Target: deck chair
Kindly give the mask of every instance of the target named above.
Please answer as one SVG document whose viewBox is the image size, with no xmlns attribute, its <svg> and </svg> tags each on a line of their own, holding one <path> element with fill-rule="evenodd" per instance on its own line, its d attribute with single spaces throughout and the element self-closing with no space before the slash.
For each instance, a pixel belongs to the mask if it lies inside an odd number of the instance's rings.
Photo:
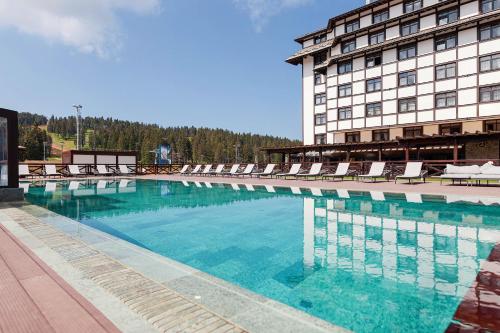
<svg viewBox="0 0 500 333">
<path fill-rule="evenodd" d="M 193 170 L 189 173 L 186 174 L 188 175 L 195 175 L 200 173 L 201 171 L 202 165 L 196 165 Z"/>
<path fill-rule="evenodd" d="M 217 176 L 222 174 L 225 166 L 224 164 L 221 164 L 217 165 L 217 166 L 215 170 L 210 172 L 209 175 L 213 176 Z"/>
<path fill-rule="evenodd" d="M 85 176 L 88 174 L 80 172 L 80 166 L 78 165 L 68 165 L 68 172 L 69 170 L 68 176 Z"/>
<path fill-rule="evenodd" d="M 348 162 L 343 162 L 339 163 L 334 173 L 332 173 L 324 174 L 322 178 L 325 179 L 331 178 L 335 181 L 336 178 L 340 178 L 342 182 L 344 178 L 345 177 L 349 175 L 349 171 L 350 163 Z"/>
<path fill-rule="evenodd" d="M 29 166 L 25 164 L 19 164 L 19 177 L 34 177 L 34 175 L 30 173 L 29 168 Z"/>
<path fill-rule="evenodd" d="M 62 174 L 58 172 L 57 173 L 56 166 L 54 165 L 50 164 L 48 165 L 44 165 L 44 172 L 45 176 L 49 177 L 50 178 L 52 176 L 57 176 L 62 177 Z"/>
<path fill-rule="evenodd" d="M 371 178 L 373 182 L 374 180 L 375 182 L 376 178 L 382 177 L 386 174 L 384 172 L 385 166 L 385 162 L 373 162 L 370 167 L 369 173 L 368 174 L 360 175 L 357 176 L 359 181 L 359 178 L 363 179 L 367 179 Z"/>
<path fill-rule="evenodd" d="M 324 163 L 313 163 L 311 167 L 309 171 L 309 172 L 304 173 L 300 173 L 296 175 L 296 178 L 299 178 L 304 177 L 307 181 L 308 177 L 313 177 L 314 181 L 319 176 L 321 176 L 321 171 L 323 164 Z"/>
<path fill-rule="evenodd" d="M 118 170 L 121 176 L 122 175 L 131 175 L 132 173 L 128 167 L 127 165 L 121 165 L 123 164 L 119 165 L 119 169 Z"/>
<path fill-rule="evenodd" d="M 201 175 L 205 176 L 210 174 L 212 168 L 212 164 L 208 164 L 210 165 L 206 165 L 201 173 Z"/>
<path fill-rule="evenodd" d="M 242 176 L 242 177 L 246 176 L 250 176 L 255 167 L 255 164 L 247 164 L 247 165 L 243 171 L 239 173 L 235 173 L 235 176 Z"/>
<path fill-rule="evenodd" d="M 236 174 L 240 166 L 240 164 L 233 164 L 229 172 L 224 172 L 223 175 L 225 175 L 232 176 Z"/>
<path fill-rule="evenodd" d="M 278 178 L 282 177 L 285 178 L 285 179 L 290 176 L 295 176 L 299 173 L 301 166 L 300 162 L 296 164 L 293 164 L 290 169 L 289 172 L 285 173 L 279 173 L 275 175 L 277 179 Z"/>
<path fill-rule="evenodd" d="M 191 165 L 184 165 L 180 171 L 179 170 L 179 174 L 185 174 L 187 173 L 190 166 Z"/>
<path fill-rule="evenodd" d="M 96 175 L 99 175 L 108 176 L 113 174 L 107 167 L 106 165 L 97 165 L 96 168 Z"/>
<path fill-rule="evenodd" d="M 259 178 L 259 177 L 272 176 L 273 175 L 276 164 L 267 164 L 266 168 L 261 172 L 254 172 L 250 175 L 251 177 L 255 176 Z"/>
<path fill-rule="evenodd" d="M 410 184 L 412 180 L 416 179 L 420 179 L 422 178 L 425 184 L 425 176 L 427 172 L 428 171 L 422 171 L 423 163 L 424 162 L 407 162 L 404 173 L 403 175 L 399 175 L 395 177 L 395 182 L 396 184 L 398 179 L 407 179 Z"/>
</svg>

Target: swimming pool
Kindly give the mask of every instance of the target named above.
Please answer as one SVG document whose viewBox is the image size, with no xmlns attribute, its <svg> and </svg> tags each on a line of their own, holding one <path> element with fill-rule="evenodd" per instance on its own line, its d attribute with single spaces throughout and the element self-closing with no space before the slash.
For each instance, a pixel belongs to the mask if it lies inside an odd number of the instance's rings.
<svg viewBox="0 0 500 333">
<path fill-rule="evenodd" d="M 38 182 L 30 185 L 26 197 L 28 201 L 188 265 L 356 332 L 441 332 L 448 326 L 458 305 L 475 278 L 481 264 L 500 237 L 500 207 L 496 201 L 473 198 L 446 197 L 411 194 L 393 194 L 377 192 L 329 191 L 316 189 L 265 187 L 261 186 L 141 180 L 87 181 L 80 182 Z"/>
</svg>

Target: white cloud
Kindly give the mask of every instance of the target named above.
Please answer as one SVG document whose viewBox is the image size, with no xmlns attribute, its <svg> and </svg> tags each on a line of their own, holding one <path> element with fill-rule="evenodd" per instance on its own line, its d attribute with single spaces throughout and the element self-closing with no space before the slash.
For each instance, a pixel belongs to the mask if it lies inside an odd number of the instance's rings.
<svg viewBox="0 0 500 333">
<path fill-rule="evenodd" d="M 246 11 L 247 11 L 253 24 L 258 32 L 262 31 L 263 27 L 267 24 L 270 18 L 278 14 L 283 10 L 291 8 L 295 8 L 309 4 L 313 2 L 313 0 L 233 0 L 234 3 Z"/>
<path fill-rule="evenodd" d="M 0 27 L 14 27 L 21 32 L 42 37 L 50 42 L 58 42 L 75 48 L 81 52 L 95 54 L 101 57 L 107 57 L 114 54 L 120 48 L 121 33 L 116 12 L 123 11 L 144 15 L 155 13 L 160 10 L 160 0 L 0 0 Z"/>
</svg>

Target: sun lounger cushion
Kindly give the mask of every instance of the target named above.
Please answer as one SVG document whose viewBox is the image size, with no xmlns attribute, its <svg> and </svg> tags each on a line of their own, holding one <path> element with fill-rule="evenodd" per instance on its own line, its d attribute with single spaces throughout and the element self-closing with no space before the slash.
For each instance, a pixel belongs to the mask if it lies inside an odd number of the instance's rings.
<svg viewBox="0 0 500 333">
<path fill-rule="evenodd" d="M 444 174 L 440 176 L 441 178 L 452 179 L 469 179 L 469 178 L 474 175 L 468 174 L 461 174 L 458 173 L 454 174 Z"/>
<path fill-rule="evenodd" d="M 489 166 L 485 168 L 481 167 L 481 174 L 486 175 L 500 175 L 500 166 L 496 166 L 490 165 Z"/>
<path fill-rule="evenodd" d="M 479 174 L 481 173 L 481 169 L 478 165 L 466 166 L 457 166 L 449 164 L 448 163 L 445 170 L 445 174 L 470 174 L 468 175 L 475 174 Z"/>
</svg>

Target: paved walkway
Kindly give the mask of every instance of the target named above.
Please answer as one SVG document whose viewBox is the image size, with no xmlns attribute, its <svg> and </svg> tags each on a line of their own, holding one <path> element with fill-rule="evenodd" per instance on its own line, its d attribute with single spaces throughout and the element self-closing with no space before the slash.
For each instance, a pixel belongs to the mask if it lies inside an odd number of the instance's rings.
<svg viewBox="0 0 500 333">
<path fill-rule="evenodd" d="M 410 192 L 435 195 L 444 195 L 448 194 L 453 195 L 476 196 L 491 196 L 500 197 L 500 184 L 495 185 L 483 186 L 452 185 L 447 183 L 440 185 L 439 181 L 435 181 L 424 183 L 416 183 L 412 184 L 402 183 L 395 184 L 394 181 L 366 182 L 362 182 L 347 180 L 343 181 L 299 180 L 269 179 L 271 178 L 227 177 L 191 176 L 177 175 L 150 175 L 138 177 L 138 178 L 159 180 L 158 179 L 170 180 L 205 181 L 216 183 L 231 183 L 261 185 L 268 185 L 288 187 L 300 187 L 307 188 L 312 187 L 324 189 L 344 189 L 356 191 L 379 191 L 397 193 L 406 192 Z"/>
<path fill-rule="evenodd" d="M 10 333 L 21 332 L 61 332 L 65 333 L 78 332 L 89 332 L 93 333 L 110 332 L 120 332 L 117 328 L 93 306 L 73 289 L 45 264 L 6 230 L 0 225 L 0 332 Z"/>
</svg>

